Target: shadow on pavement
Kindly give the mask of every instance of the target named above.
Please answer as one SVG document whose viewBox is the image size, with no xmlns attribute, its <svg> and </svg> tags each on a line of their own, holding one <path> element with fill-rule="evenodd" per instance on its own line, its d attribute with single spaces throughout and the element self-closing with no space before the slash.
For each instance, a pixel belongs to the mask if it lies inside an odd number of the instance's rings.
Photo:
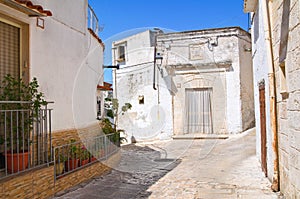
<svg viewBox="0 0 300 199">
<path fill-rule="evenodd" d="M 108 199 L 123 199 L 144 198 L 148 198 L 151 194 L 151 192 L 147 190 L 160 179 L 176 167 L 181 163 L 181 159 L 169 159 L 161 158 L 163 154 L 147 146 L 143 147 L 132 144 L 130 145 L 122 146 L 121 151 L 121 161 L 119 165 L 110 172 L 94 179 L 90 182 L 79 185 L 76 187 L 71 189 L 68 193 L 56 198 L 81 198 L 87 199 L 91 198 Z"/>
</svg>

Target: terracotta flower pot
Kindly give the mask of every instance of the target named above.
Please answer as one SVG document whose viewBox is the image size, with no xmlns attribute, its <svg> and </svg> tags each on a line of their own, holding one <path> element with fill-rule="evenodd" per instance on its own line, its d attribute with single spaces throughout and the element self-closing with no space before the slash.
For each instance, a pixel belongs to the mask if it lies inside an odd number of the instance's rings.
<svg viewBox="0 0 300 199">
<path fill-rule="evenodd" d="M 66 161 L 65 164 L 66 171 L 70 171 L 76 169 L 78 167 L 79 159 L 70 159 Z"/>
<path fill-rule="evenodd" d="M 95 157 L 91 157 L 90 160 L 90 162 L 94 162 L 98 159 Z"/>
<path fill-rule="evenodd" d="M 81 160 L 81 166 L 85 165 L 89 163 L 89 159 L 84 159 L 86 160 Z"/>
<path fill-rule="evenodd" d="M 28 160 L 29 152 L 27 151 L 23 153 L 14 153 L 8 152 L 6 155 L 7 167 L 8 173 L 14 173 L 22 171 L 28 168 Z"/>
</svg>

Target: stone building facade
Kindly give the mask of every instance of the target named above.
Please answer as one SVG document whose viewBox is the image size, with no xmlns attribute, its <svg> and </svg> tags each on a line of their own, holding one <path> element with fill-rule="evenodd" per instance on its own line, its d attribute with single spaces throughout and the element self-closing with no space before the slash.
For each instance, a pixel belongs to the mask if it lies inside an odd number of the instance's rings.
<svg viewBox="0 0 300 199">
<path fill-rule="evenodd" d="M 201 133 L 208 134 L 235 134 L 254 126 L 253 97 L 253 93 L 251 59 L 251 55 L 247 50 L 250 46 L 250 37 L 249 33 L 237 27 L 223 28 L 163 34 L 158 36 L 157 43 L 157 50 L 163 57 L 162 70 L 162 74 L 164 81 L 172 96 L 172 114 L 174 135 Z"/>
<path fill-rule="evenodd" d="M 113 63 L 120 63 L 120 69 L 115 71 L 114 75 L 115 81 L 114 87 L 115 96 L 120 101 L 120 106 L 127 102 L 132 103 L 132 109 L 126 113 L 118 116 L 118 122 L 119 128 L 124 129 L 128 136 L 132 135 L 138 139 L 162 139 L 180 135 L 211 134 L 235 134 L 254 126 L 254 114 L 251 54 L 248 50 L 252 44 L 249 33 L 237 27 L 191 31 L 174 33 L 163 33 L 157 30 L 153 31 L 147 31 L 113 42 Z"/>
<path fill-rule="evenodd" d="M 300 48 L 300 4 L 299 0 L 280 0 L 276 1 L 260 0 L 244 0 L 244 12 L 251 12 L 252 28 L 252 45 L 255 99 L 257 132 L 257 154 L 262 163 L 262 168 L 266 175 L 272 180 L 273 184 L 272 188 L 276 191 L 280 190 L 287 198 L 300 198 L 300 140 L 300 108 L 299 104 L 300 98 L 300 62 L 299 58 Z M 265 95 L 265 101 L 261 100 Z"/>
</svg>

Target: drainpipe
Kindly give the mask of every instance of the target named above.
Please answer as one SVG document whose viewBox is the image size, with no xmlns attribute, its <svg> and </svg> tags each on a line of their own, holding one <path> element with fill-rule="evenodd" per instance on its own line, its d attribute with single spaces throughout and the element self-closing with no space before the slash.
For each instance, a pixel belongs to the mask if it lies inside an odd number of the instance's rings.
<svg viewBox="0 0 300 199">
<path fill-rule="evenodd" d="M 156 73 L 156 60 L 157 46 L 157 33 L 155 33 L 154 49 L 154 60 L 153 64 L 154 62 L 153 69 L 153 89 L 156 90 L 157 90 L 155 81 L 156 77 L 155 79 Z"/>
<path fill-rule="evenodd" d="M 272 146 L 274 158 L 274 171 L 273 175 L 272 186 L 271 185 L 272 190 L 276 192 L 280 190 L 279 181 L 279 174 L 278 141 L 278 131 L 277 122 L 276 95 L 276 91 L 275 76 L 274 72 L 275 70 L 273 52 L 272 39 L 271 26 L 270 15 L 269 4 L 268 6 L 269 0 L 263 0 L 262 3 L 262 7 L 263 21 L 265 29 L 265 38 L 267 47 L 266 49 L 267 53 L 268 67 L 269 92 L 270 112 L 271 125 L 271 129 L 273 137 L 272 142 Z"/>
</svg>

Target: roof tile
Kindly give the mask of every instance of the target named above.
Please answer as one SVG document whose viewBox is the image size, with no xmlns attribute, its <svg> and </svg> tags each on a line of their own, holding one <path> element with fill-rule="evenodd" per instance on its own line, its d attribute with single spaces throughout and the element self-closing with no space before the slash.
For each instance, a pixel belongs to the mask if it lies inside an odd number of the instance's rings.
<svg viewBox="0 0 300 199">
<path fill-rule="evenodd" d="M 13 0 L 16 2 L 31 9 L 36 10 L 40 13 L 47 16 L 52 16 L 52 12 L 49 10 L 44 10 L 42 6 L 40 5 L 33 4 L 30 0 Z"/>
</svg>

